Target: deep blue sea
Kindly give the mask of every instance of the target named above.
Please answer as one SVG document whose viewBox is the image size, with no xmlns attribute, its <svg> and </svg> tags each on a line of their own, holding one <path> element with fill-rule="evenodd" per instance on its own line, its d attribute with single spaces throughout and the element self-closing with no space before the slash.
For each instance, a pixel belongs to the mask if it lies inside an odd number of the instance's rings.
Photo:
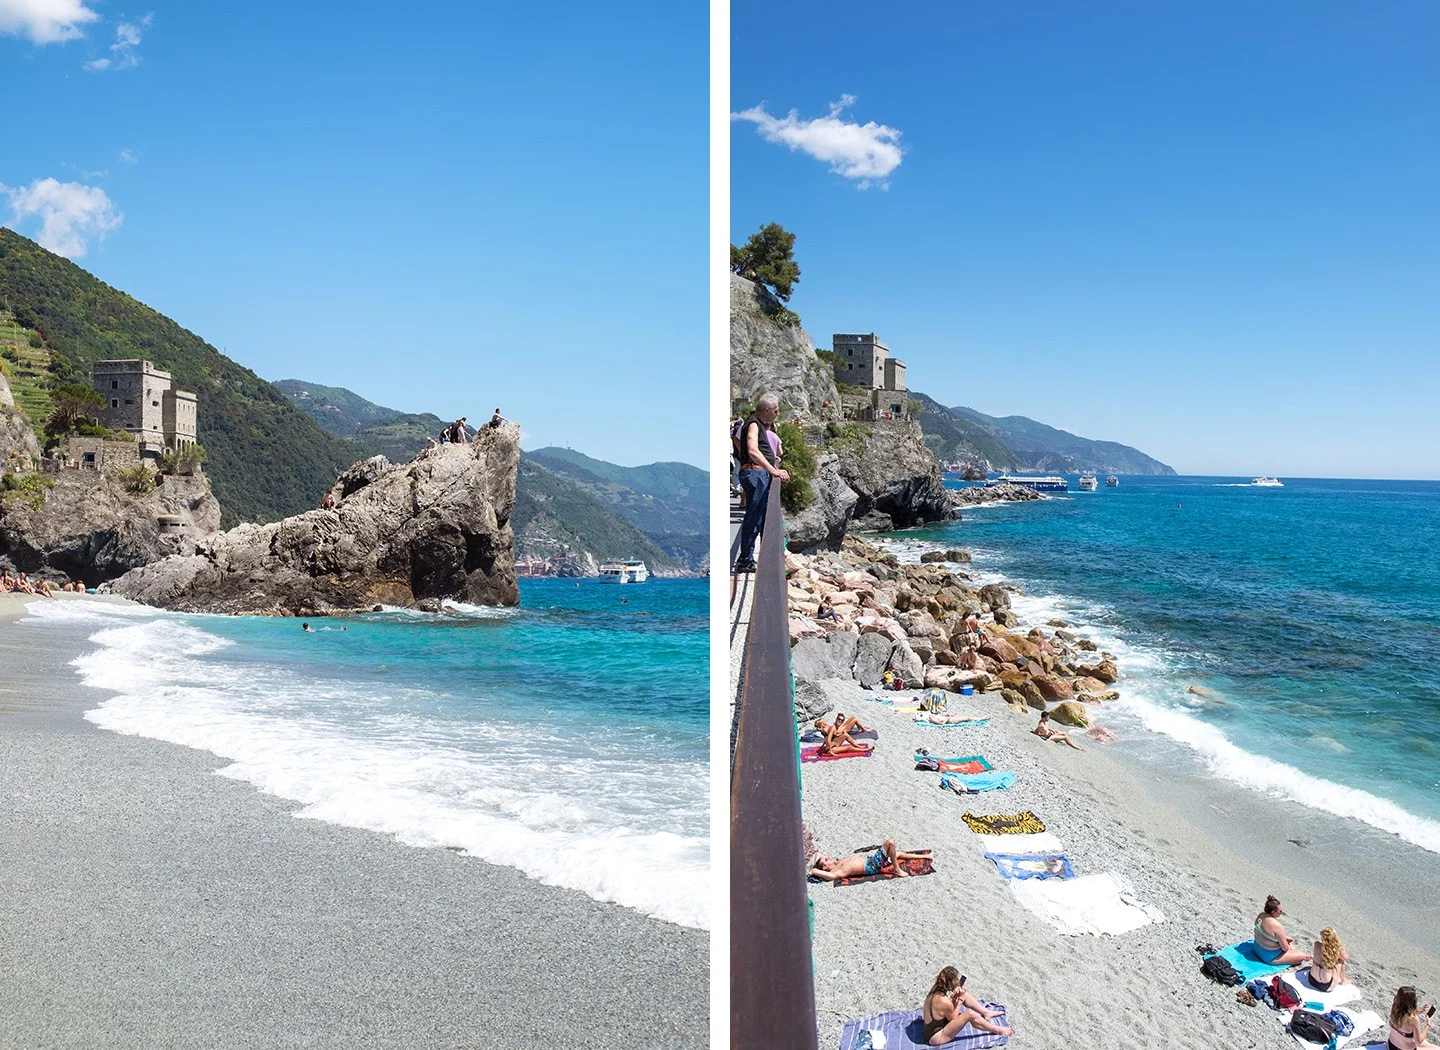
<svg viewBox="0 0 1440 1050">
<path fill-rule="evenodd" d="M 449 615 L 396 612 L 312 621 L 315 633 L 303 633 L 299 619 L 179 615 L 93 602 L 35 603 L 29 627 L 85 623 L 93 649 L 73 662 L 84 683 L 112 693 L 85 716 L 103 728 L 209 750 L 229 761 L 220 773 L 301 804 L 297 815 L 386 833 L 416 847 L 449 847 L 671 922 L 701 928 L 708 926 L 708 581 L 659 579 L 624 587 L 591 580 L 521 580 L 522 605 L 505 610 L 456 605 Z"/>
<path fill-rule="evenodd" d="M 1440 482 L 1284 479 L 1284 488 L 1257 488 L 1238 478 L 1125 476 L 1118 488 L 1071 493 L 1041 502 L 993 505 L 965 511 L 963 521 L 894 534 L 900 548 L 961 545 L 973 550 L 977 575 L 1013 581 L 1026 591 L 1013 605 L 1028 627 L 1057 617 L 1074 623 L 1119 658 L 1122 699 L 1106 706 L 1105 722 L 1122 736 L 1120 750 L 1139 749 L 1166 761 L 1192 761 L 1212 775 L 1391 832 L 1432 852 L 1440 848 Z"/>
</svg>

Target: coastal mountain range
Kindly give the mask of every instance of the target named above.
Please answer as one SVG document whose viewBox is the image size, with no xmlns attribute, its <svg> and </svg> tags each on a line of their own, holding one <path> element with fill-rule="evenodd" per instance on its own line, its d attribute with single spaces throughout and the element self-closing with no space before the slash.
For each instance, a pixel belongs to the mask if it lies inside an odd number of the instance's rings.
<svg viewBox="0 0 1440 1050">
<path fill-rule="evenodd" d="M 164 315 L 12 230 L 0 228 L 0 364 L 14 393 L 16 420 L 40 437 L 52 407 L 51 392 L 57 382 L 89 385 L 93 363 L 108 359 L 144 359 L 173 374 L 176 386 L 197 393 L 206 476 L 220 507 L 220 527 L 228 528 L 243 521 L 271 522 L 314 508 L 339 474 L 355 462 L 379 454 L 404 463 L 449 421 L 428 413 L 406 413 L 376 405 L 343 388 L 296 381 L 269 382 Z M 706 555 L 705 472 L 686 464 L 658 464 L 637 468 L 619 467 L 560 449 L 544 449 L 522 463 L 513 525 L 519 554 L 568 550 L 593 560 L 639 556 L 663 572 L 697 571 Z"/>
<path fill-rule="evenodd" d="M 912 413 L 917 406 L 921 409 L 917 417 L 925 433 L 925 442 L 940 459 L 972 462 L 996 470 L 1024 470 L 1056 472 L 1096 471 L 1106 473 L 1145 475 L 1175 475 L 1174 469 L 1134 448 L 1120 443 L 1084 438 L 1020 415 L 994 417 L 965 406 L 946 407 L 922 393 L 911 391 Z"/>
</svg>

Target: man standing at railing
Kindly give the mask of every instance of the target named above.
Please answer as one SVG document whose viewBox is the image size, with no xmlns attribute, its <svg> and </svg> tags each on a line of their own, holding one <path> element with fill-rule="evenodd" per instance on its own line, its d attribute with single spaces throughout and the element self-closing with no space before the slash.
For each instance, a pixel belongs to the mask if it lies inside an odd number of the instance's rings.
<svg viewBox="0 0 1440 1050">
<path fill-rule="evenodd" d="M 752 572 L 757 568 L 754 556 L 755 542 L 763 530 L 767 508 L 767 498 L 772 479 L 777 479 L 782 483 L 789 480 L 789 474 L 778 466 L 777 445 L 770 440 L 779 411 L 778 397 L 765 393 L 759 399 L 752 415 L 746 420 L 741 435 L 742 460 L 739 479 L 746 498 L 745 515 L 739 532 L 740 548 L 734 568 L 735 573 Z"/>
</svg>

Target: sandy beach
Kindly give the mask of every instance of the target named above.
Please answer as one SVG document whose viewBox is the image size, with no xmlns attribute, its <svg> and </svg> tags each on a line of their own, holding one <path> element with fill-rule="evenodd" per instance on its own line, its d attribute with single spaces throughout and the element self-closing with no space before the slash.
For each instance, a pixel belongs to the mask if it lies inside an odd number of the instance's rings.
<svg viewBox="0 0 1440 1050">
<path fill-rule="evenodd" d="M 442 850 L 411 848 L 378 834 L 292 817 L 296 806 L 214 773 L 224 762 L 209 753 L 97 729 L 81 717 L 104 696 L 77 683 L 67 662 L 85 647 L 85 631 L 36 633 L 17 620 L 24 602 L 0 596 L 0 859 L 0 1047 L 194 1047 L 687 1047 L 708 1045 L 709 935 L 526 879 L 517 871 Z"/>
<path fill-rule="evenodd" d="M 1155 768 L 1126 753 L 1125 741 L 1109 748 L 1072 729 L 1078 752 L 1032 735 L 1038 712 L 1019 713 L 993 693 L 949 694 L 949 712 L 990 719 L 983 727 L 945 729 L 915 724 L 915 716 L 867 698 L 916 696 L 866 690 L 850 679 L 816 682 L 837 708 L 879 729 L 873 756 L 802 765 L 803 811 L 818 848 L 834 856 L 893 837 L 903 850 L 933 849 L 936 869 L 932 875 L 847 886 L 811 885 L 821 1047 L 836 1047 L 846 1019 L 918 1006 L 939 969 L 958 966 L 976 996 L 1008 1005 L 1015 1045 L 1052 1048 L 1295 1046 L 1276 1011 L 1238 1004 L 1233 990 L 1203 979 L 1196 945 L 1244 941 L 1267 893 L 1284 901 L 1286 929 L 1307 952 L 1322 926 L 1334 926 L 1351 954 L 1350 978 L 1365 994 L 1360 1004 L 1384 1015 L 1396 986 L 1415 983 L 1426 997 L 1440 991 L 1440 926 L 1433 855 L 1396 837 L 1187 771 Z M 1022 906 L 983 852 L 1004 850 L 1007 836 L 979 836 L 968 829 L 960 815 L 1013 813 L 1029 809 L 1059 838 L 1078 876 L 1113 872 L 1126 878 L 1135 898 L 1161 912 L 1165 920 L 1116 936 L 1067 936 Z M 984 755 L 996 770 L 1017 774 L 1010 789 L 960 796 L 939 787 L 940 773 L 916 770 L 913 755 L 921 746 L 938 756 Z"/>
</svg>

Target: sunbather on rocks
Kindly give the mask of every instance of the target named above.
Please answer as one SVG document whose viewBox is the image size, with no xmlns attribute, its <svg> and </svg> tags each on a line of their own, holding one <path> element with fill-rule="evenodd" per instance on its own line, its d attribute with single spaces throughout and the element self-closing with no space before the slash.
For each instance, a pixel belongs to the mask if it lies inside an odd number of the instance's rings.
<svg viewBox="0 0 1440 1050">
<path fill-rule="evenodd" d="M 1280 901 L 1272 895 L 1268 895 L 1261 914 L 1256 917 L 1253 933 L 1253 938 L 1261 959 L 1271 965 L 1290 965 L 1311 960 L 1311 955 L 1300 951 L 1294 947 L 1294 943 L 1287 935 L 1278 917 L 1284 913 Z"/>
<path fill-rule="evenodd" d="M 924 1024 L 923 1037 L 928 1045 L 939 1046 L 953 1041 L 968 1023 L 981 1031 L 1011 1037 L 1014 1029 L 992 1023 L 997 1013 L 988 1009 L 963 987 L 965 980 L 952 965 L 941 970 L 925 999 L 922 1014 Z"/>
<path fill-rule="evenodd" d="M 807 875 L 831 882 L 847 878 L 877 875 L 887 868 L 893 868 L 897 877 L 907 877 L 908 873 L 898 864 L 899 860 L 920 860 L 924 855 L 899 851 L 892 839 L 886 839 L 882 845 L 867 854 L 854 854 L 841 858 L 816 854 Z"/>
<path fill-rule="evenodd" d="M 1036 727 L 1031 731 L 1043 739 L 1066 745 L 1076 750 L 1085 750 L 1068 737 L 1068 732 L 1058 729 L 1049 723 L 1049 712 L 1042 712 Z"/>
</svg>

